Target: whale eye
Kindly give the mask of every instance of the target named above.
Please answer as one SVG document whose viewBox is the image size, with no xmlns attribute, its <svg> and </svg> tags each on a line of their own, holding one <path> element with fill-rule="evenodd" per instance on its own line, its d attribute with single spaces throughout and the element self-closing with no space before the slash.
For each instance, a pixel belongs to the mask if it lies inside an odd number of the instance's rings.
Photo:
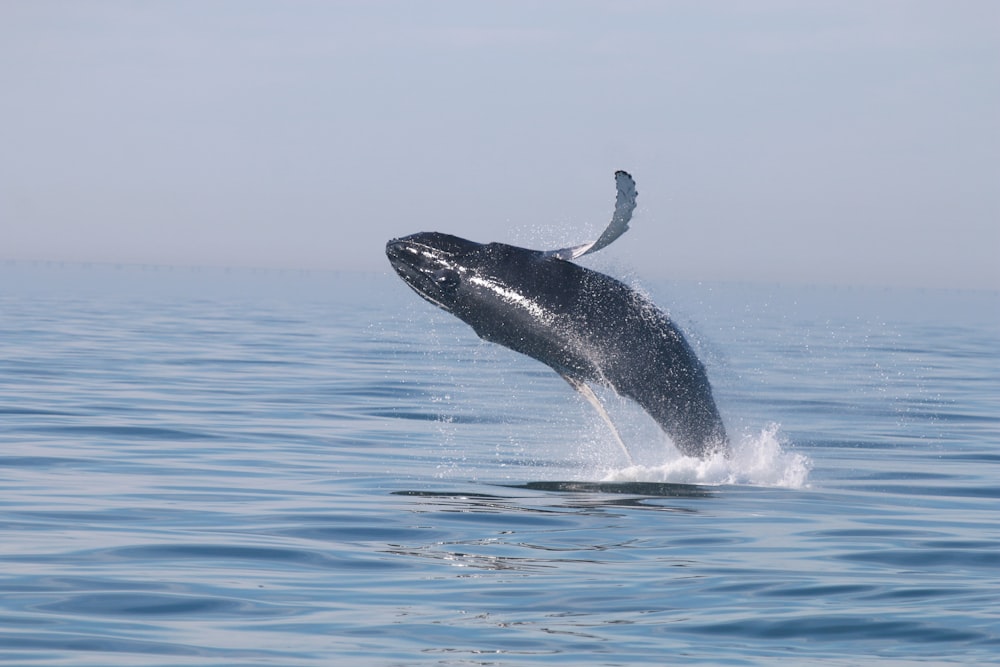
<svg viewBox="0 0 1000 667">
<path fill-rule="evenodd" d="M 435 283 L 442 289 L 454 289 L 460 284 L 460 278 L 458 272 L 451 269 L 440 269 L 433 272 L 432 277 Z"/>
</svg>

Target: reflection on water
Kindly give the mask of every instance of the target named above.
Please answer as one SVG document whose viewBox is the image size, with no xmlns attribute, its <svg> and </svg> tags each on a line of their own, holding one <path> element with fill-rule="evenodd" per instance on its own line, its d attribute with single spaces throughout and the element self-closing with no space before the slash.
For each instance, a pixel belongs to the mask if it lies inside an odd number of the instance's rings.
<svg viewBox="0 0 1000 667">
<path fill-rule="evenodd" d="M 633 495 L 650 498 L 673 497 L 696 498 L 708 498 L 714 495 L 710 487 L 687 484 L 636 482 L 613 483 L 609 482 L 554 482 L 538 481 L 511 488 L 516 488 L 565 493 L 594 494 L 612 494 Z M 623 501 L 614 498 L 612 504 L 618 504 Z"/>
</svg>

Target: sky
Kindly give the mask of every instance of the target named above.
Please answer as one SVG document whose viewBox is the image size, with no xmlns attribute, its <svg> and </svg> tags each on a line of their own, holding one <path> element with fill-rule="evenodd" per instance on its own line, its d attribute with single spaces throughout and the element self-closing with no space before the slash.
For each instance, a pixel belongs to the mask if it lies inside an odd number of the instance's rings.
<svg viewBox="0 0 1000 667">
<path fill-rule="evenodd" d="M 420 231 L 444 231 L 481 242 L 500 241 L 544 249 L 595 239 L 611 217 L 615 169 L 628 169 L 638 182 L 639 204 L 630 232 L 595 258 L 647 279 L 803 283 L 1000 289 L 1000 3 L 989 0 L 679 2 L 558 0 L 544 2 L 232 0 L 104 1 L 3 0 L 0 4 L 0 259 L 386 271 L 385 240 Z"/>
</svg>

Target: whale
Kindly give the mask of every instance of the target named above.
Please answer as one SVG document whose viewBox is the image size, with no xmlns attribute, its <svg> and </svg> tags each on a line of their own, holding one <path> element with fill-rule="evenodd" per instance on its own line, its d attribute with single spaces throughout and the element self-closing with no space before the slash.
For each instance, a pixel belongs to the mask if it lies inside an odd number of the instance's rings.
<svg viewBox="0 0 1000 667">
<path fill-rule="evenodd" d="M 481 339 L 503 346 L 548 365 L 594 406 L 609 427 L 630 463 L 631 454 L 590 384 L 606 387 L 638 404 L 655 421 L 684 456 L 707 458 L 718 452 L 728 454 L 728 440 L 706 370 L 680 329 L 650 298 L 617 279 L 571 261 L 609 245 L 628 229 L 637 198 L 634 180 L 627 172 L 617 171 L 617 200 L 611 223 L 597 240 L 557 250 L 534 250 L 498 242 L 480 243 L 442 232 L 421 232 L 387 241 L 386 254 L 397 275 L 422 298 L 467 323 Z"/>
</svg>

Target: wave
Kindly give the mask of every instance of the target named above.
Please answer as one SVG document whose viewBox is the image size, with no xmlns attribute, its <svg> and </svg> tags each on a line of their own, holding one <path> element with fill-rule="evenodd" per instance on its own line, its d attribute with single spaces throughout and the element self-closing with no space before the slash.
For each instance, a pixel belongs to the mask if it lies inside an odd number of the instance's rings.
<svg viewBox="0 0 1000 667">
<path fill-rule="evenodd" d="M 785 449 L 786 443 L 780 433 L 780 425 L 771 424 L 756 434 L 745 434 L 732 443 L 731 451 L 728 456 L 720 453 L 706 459 L 687 457 L 672 449 L 674 455 L 662 463 L 650 465 L 634 465 L 605 472 L 601 482 L 631 482 L 721 485 L 743 485 L 791 488 L 795 489 L 807 487 L 812 463 L 808 457 Z"/>
</svg>

